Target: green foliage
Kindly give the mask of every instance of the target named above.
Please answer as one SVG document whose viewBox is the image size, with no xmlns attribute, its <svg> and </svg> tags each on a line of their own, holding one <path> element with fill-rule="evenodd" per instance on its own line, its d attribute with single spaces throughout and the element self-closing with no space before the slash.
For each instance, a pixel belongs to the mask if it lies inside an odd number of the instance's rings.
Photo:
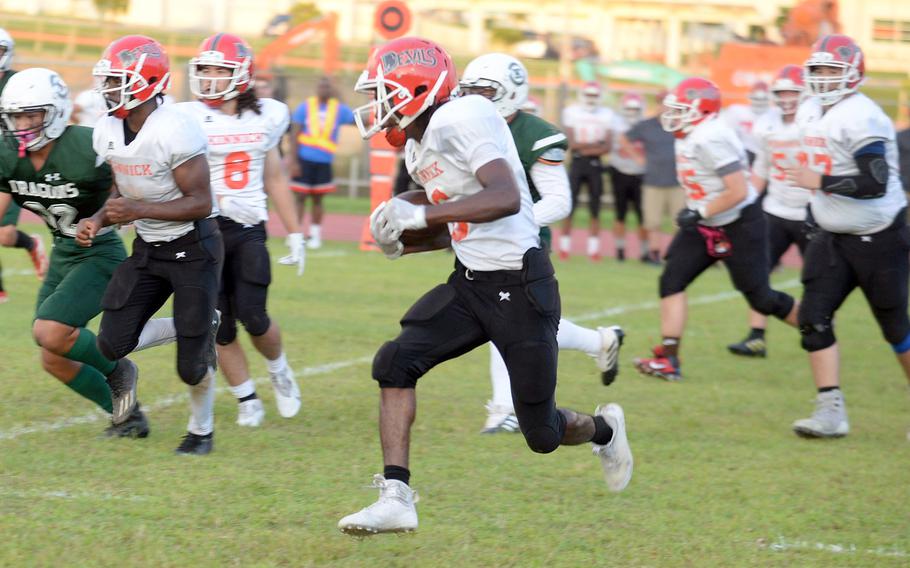
<svg viewBox="0 0 910 568">
<path fill-rule="evenodd" d="M 489 31 L 493 40 L 496 42 L 502 43 L 508 45 L 512 45 L 521 41 L 524 39 L 523 33 L 518 29 L 507 27 L 491 27 Z"/>
<path fill-rule="evenodd" d="M 130 1 L 128 0 L 93 0 L 96 9 L 104 16 L 111 14 L 118 14 L 128 12 Z"/>
<path fill-rule="evenodd" d="M 289 13 L 291 17 L 291 26 L 296 25 L 316 18 L 322 15 L 322 14 L 318 7 L 313 2 L 297 2 L 290 8 Z"/>
<path fill-rule="evenodd" d="M 287 354 L 300 379 L 304 407 L 293 420 L 278 417 L 263 360 L 240 334 L 268 414 L 259 430 L 235 426 L 237 404 L 218 380 L 215 453 L 200 459 L 173 456 L 187 419 L 186 387 L 176 378 L 174 346 L 154 348 L 134 355 L 140 369 L 139 395 L 152 423 L 152 434 L 147 440 L 99 440 L 105 422 L 90 406 L 41 370 L 30 327 L 36 283 L 26 254 L 13 249 L 0 249 L 10 302 L 1 306 L 0 422 L 0 566 L 125 566 L 494 566 L 779 567 L 906 566 L 910 557 L 906 429 L 910 424 L 907 385 L 862 296 L 854 293 L 837 317 L 844 386 L 853 432 L 844 440 L 805 441 L 791 434 L 790 423 L 811 413 L 814 390 L 797 332 L 773 320 L 769 332 L 770 358 L 746 361 L 729 355 L 723 347 L 748 331 L 746 303 L 734 293 L 725 270 L 708 270 L 690 290 L 689 330 L 682 344 L 685 381 L 675 385 L 636 375 L 629 362 L 659 340 L 657 271 L 633 261 L 592 263 L 581 257 L 557 264 L 564 315 L 582 325 L 622 324 L 627 332 L 617 383 L 603 388 L 591 358 L 577 352 L 560 352 L 559 404 L 590 413 L 599 402 L 623 403 L 637 469 L 627 492 L 610 494 L 588 447 L 564 448 L 544 457 L 530 452 L 519 434 L 480 436 L 490 389 L 487 346 L 432 370 L 418 386 L 419 409 L 412 436 L 412 482 L 420 494 L 420 529 L 415 535 L 354 540 L 337 532 L 337 519 L 375 501 L 376 491 L 363 489 L 382 466 L 377 432 L 378 390 L 370 375 L 371 359 L 378 346 L 398 332 L 398 320 L 412 302 L 451 272 L 452 255 L 441 252 L 388 261 L 378 254 L 359 252 L 354 243 L 331 243 L 309 255 L 305 277 L 297 278 L 292 268 L 274 264 L 269 311 L 281 326 Z M 786 269 L 774 275 L 775 283 L 798 295 L 797 270 Z M 270 241 L 273 260 L 286 253 L 280 237 Z"/>
</svg>

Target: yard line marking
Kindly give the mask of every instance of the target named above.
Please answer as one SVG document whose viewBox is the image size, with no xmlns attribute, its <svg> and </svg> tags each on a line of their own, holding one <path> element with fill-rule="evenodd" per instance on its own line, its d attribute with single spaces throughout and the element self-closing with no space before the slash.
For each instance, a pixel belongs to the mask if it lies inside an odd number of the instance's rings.
<svg viewBox="0 0 910 568">
<path fill-rule="evenodd" d="M 95 411 L 84 415 L 60 419 L 56 421 L 23 426 L 16 426 L 6 430 L 0 430 L 0 441 L 15 439 L 25 435 L 57 431 L 80 425 L 93 423 L 108 419 L 108 415 L 100 411 Z M 593 312 L 584 313 L 567 319 L 578 322 L 601 319 L 636 311 L 641 311 L 660 308 L 658 300 L 633 304 L 622 305 Z M 298 372 L 303 376 L 313 376 L 372 361 L 372 356 L 334 362 L 312 367 L 306 367 Z M 689 305 L 702 305 L 720 302 L 742 296 L 737 290 L 689 298 Z M 185 401 L 189 398 L 185 392 L 163 398 L 143 407 L 146 411 L 153 412 Z M 799 279 L 791 279 L 775 284 L 775 289 L 791 288 L 800 285 Z M 254 383 L 259 384 L 267 380 L 265 377 L 256 378 Z M 221 385 L 215 392 L 222 393 L 229 389 Z"/>
<path fill-rule="evenodd" d="M 776 540 L 769 543 L 764 539 L 760 539 L 756 542 L 759 548 L 777 552 L 792 550 L 814 550 L 838 554 L 862 554 L 880 557 L 901 558 L 910 558 L 910 553 L 893 546 L 889 547 L 881 546 L 873 548 L 860 548 L 853 544 L 833 544 L 800 540 L 789 540 L 783 536 L 778 536 Z"/>
<path fill-rule="evenodd" d="M 110 416 L 99 410 L 79 416 L 65 418 L 54 421 L 13 427 L 6 430 L 0 431 L 0 440 L 12 440 L 30 434 L 53 432 L 85 424 L 89 424 L 108 420 Z M 319 375 L 356 365 L 371 362 L 373 356 L 357 358 L 329 363 L 321 365 L 306 367 L 296 372 L 305 377 Z M 188 393 L 179 393 L 162 398 L 142 407 L 145 411 L 151 413 L 187 401 Z M 267 382 L 269 378 L 261 377 L 254 380 L 257 385 Z M 218 394 L 228 391 L 227 386 L 220 386 L 215 389 Z"/>
<path fill-rule="evenodd" d="M 48 491 L 30 490 L 14 490 L 0 489 L 0 496 L 6 497 L 30 499 L 30 500 L 39 499 L 85 500 L 119 500 L 136 502 L 141 501 L 146 501 L 148 498 L 137 495 L 120 495 L 104 492 L 69 491 L 61 490 Z"/>
</svg>

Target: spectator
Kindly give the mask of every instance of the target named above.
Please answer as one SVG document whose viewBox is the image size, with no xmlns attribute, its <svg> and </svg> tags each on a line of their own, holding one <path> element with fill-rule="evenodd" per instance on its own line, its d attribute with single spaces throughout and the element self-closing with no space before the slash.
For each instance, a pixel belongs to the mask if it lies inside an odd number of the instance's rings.
<svg viewBox="0 0 910 568">
<path fill-rule="evenodd" d="M 666 132 L 661 126 L 659 118 L 660 106 L 651 118 L 640 121 L 620 138 L 620 147 L 629 155 L 639 155 L 633 147 L 633 143 L 640 143 L 644 151 L 644 164 L 645 168 L 642 189 L 642 204 L 644 219 L 644 225 L 648 232 L 647 246 L 643 246 L 641 261 L 649 264 L 660 265 L 660 233 L 663 219 L 673 220 L 675 216 L 684 206 L 685 195 L 677 182 L 673 134 Z M 657 97 L 658 103 L 663 100 L 665 93 L 661 92 Z"/>
</svg>

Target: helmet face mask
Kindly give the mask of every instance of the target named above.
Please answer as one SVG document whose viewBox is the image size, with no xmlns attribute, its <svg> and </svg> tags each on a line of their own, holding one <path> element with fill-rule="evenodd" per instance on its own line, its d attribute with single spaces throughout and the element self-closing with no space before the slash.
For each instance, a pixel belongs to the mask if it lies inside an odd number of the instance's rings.
<svg viewBox="0 0 910 568">
<path fill-rule="evenodd" d="M 804 80 L 809 95 L 816 97 L 823 106 L 833 105 L 848 95 L 856 92 L 864 77 L 865 67 L 863 53 L 851 38 L 837 34 L 823 36 L 813 45 L 810 57 L 804 64 Z"/>
<path fill-rule="evenodd" d="M 42 68 L 29 68 L 15 75 L 9 80 L 0 98 L 0 126 L 6 139 L 12 141 L 19 150 L 21 156 L 27 150 L 32 151 L 40 149 L 61 135 L 66 128 L 72 108 L 67 86 L 56 72 Z"/>
<path fill-rule="evenodd" d="M 188 70 L 190 89 L 194 96 L 210 106 L 217 107 L 227 101 L 235 98 L 250 88 L 253 81 L 253 67 L 252 50 L 243 39 L 232 34 L 219 33 L 205 39 L 200 46 L 198 54 L 189 61 Z"/>
<path fill-rule="evenodd" d="M 366 68 L 355 83 L 355 91 L 370 96 L 370 101 L 354 110 L 355 122 L 363 138 L 369 138 L 381 131 L 393 127 L 403 130 L 430 108 L 448 100 L 457 90 L 457 81 L 454 65 L 449 55 L 435 43 L 418 38 L 406 37 L 391 41 L 377 49 L 371 56 Z"/>
<path fill-rule="evenodd" d="M 155 40 L 142 36 L 126 36 L 111 43 L 93 69 L 93 75 L 98 81 L 94 89 L 105 97 L 110 115 L 123 119 L 129 115 L 129 111 L 165 92 L 170 84 L 169 60 L 162 46 Z"/>
</svg>

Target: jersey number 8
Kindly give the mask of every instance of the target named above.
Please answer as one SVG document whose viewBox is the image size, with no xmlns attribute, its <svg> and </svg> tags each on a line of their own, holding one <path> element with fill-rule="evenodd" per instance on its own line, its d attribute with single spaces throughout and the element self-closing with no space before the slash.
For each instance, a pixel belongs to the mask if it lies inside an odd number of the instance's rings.
<svg viewBox="0 0 910 568">
<path fill-rule="evenodd" d="M 225 184 L 229 189 L 236 190 L 243 189 L 249 183 L 249 167 L 250 157 L 248 153 L 242 151 L 230 152 L 225 158 L 224 171 L 224 180 Z"/>
</svg>

